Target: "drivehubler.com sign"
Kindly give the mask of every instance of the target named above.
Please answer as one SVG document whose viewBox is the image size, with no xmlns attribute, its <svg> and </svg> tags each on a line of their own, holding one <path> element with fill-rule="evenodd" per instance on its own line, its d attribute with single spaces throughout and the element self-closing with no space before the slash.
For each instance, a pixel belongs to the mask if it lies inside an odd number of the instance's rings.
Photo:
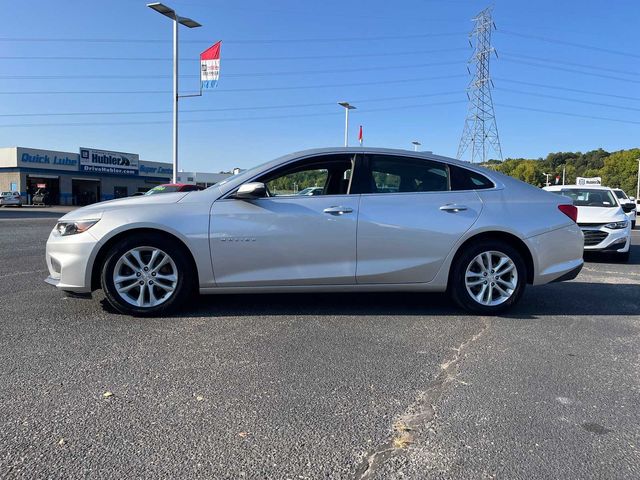
<svg viewBox="0 0 640 480">
<path fill-rule="evenodd" d="M 80 147 L 80 170 L 88 172 L 117 174 L 124 175 L 137 175 L 139 168 L 139 156 L 136 154 L 98 150 Z"/>
</svg>

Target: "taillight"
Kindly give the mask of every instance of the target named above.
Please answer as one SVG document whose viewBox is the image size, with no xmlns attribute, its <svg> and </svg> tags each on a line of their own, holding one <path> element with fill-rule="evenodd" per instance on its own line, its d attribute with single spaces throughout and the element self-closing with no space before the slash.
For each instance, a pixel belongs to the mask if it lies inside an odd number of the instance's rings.
<svg viewBox="0 0 640 480">
<path fill-rule="evenodd" d="M 569 217 L 572 221 L 577 222 L 577 216 L 578 210 L 576 209 L 578 208 L 573 205 L 565 204 L 560 204 L 562 205 L 558 205 L 558 209 L 563 213 Z"/>
</svg>

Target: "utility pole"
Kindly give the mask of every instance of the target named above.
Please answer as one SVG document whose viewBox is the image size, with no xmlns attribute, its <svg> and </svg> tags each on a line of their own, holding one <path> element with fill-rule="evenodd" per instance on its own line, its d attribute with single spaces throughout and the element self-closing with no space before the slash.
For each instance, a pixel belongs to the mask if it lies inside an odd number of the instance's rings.
<svg viewBox="0 0 640 480">
<path fill-rule="evenodd" d="M 473 52 L 468 64 L 469 74 L 473 68 L 473 76 L 467 88 L 467 96 L 469 100 L 468 110 L 463 131 L 458 150 L 457 156 L 458 160 L 470 149 L 471 162 L 487 162 L 489 149 L 493 150 L 501 160 L 503 159 L 493 105 L 491 90 L 493 86 L 489 72 L 491 54 L 496 52 L 491 45 L 491 34 L 495 26 L 492 17 L 492 6 L 482 11 L 473 19 L 474 27 L 470 34 L 469 42 L 473 48 Z"/>
<path fill-rule="evenodd" d="M 344 146 L 347 147 L 348 145 L 348 137 L 349 115 L 349 111 L 353 109 L 356 109 L 356 107 L 352 105 L 345 101 L 341 101 L 343 102 L 338 102 L 338 105 L 342 106 L 345 110 L 345 118 L 344 141 Z"/>
<path fill-rule="evenodd" d="M 566 165 L 567 164 L 563 165 L 562 176 L 562 184 L 564 187 L 565 183 L 566 166 Z"/>
<path fill-rule="evenodd" d="M 543 176 L 544 174 L 546 178 L 545 185 L 546 187 L 550 186 L 549 179 L 550 174 L 546 173 L 543 173 Z"/>
</svg>

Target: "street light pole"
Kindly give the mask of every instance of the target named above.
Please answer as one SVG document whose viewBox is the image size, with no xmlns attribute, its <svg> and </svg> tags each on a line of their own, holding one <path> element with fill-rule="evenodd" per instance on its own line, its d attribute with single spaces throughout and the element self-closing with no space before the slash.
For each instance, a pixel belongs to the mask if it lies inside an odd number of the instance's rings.
<svg viewBox="0 0 640 480">
<path fill-rule="evenodd" d="M 349 114 L 349 110 L 356 109 L 356 107 L 352 105 L 345 101 L 341 101 L 343 102 L 338 102 L 338 105 L 342 106 L 345 110 L 345 119 L 344 142 L 344 146 L 347 147 L 348 145 L 348 136 Z"/>
<path fill-rule="evenodd" d="M 421 144 L 419 141 L 414 141 L 410 142 L 414 145 L 414 151 L 418 152 L 418 147 L 422 145 Z"/>
<path fill-rule="evenodd" d="M 177 183 L 178 163 L 178 109 L 179 91 L 178 89 L 179 67 L 178 31 L 178 16 L 174 14 L 173 25 L 173 134 L 172 157 L 173 172 L 172 177 L 172 183 Z"/>
<path fill-rule="evenodd" d="M 546 179 L 545 185 L 548 186 L 550 186 L 549 179 L 550 174 L 546 173 L 543 172 L 543 175 L 545 175 Z"/>
<path fill-rule="evenodd" d="M 638 169 L 637 184 L 636 203 L 640 200 L 640 158 L 636 160 L 638 161 Z"/>
<path fill-rule="evenodd" d="M 169 18 L 173 21 L 173 135 L 172 158 L 173 169 L 172 182 L 177 184 L 178 162 L 178 103 L 179 97 L 178 70 L 179 60 L 178 37 L 179 23 L 189 28 L 196 28 L 202 25 L 189 18 L 181 17 L 171 8 L 161 3 L 149 3 L 148 7 Z"/>
</svg>

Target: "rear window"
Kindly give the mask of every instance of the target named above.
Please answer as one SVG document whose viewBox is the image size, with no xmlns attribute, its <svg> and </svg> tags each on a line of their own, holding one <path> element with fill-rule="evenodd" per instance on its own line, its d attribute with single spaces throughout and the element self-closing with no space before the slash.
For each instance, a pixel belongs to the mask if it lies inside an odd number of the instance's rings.
<svg viewBox="0 0 640 480">
<path fill-rule="evenodd" d="M 626 199 L 627 197 L 625 193 L 621 190 L 614 190 L 615 195 L 620 199 Z"/>
<path fill-rule="evenodd" d="M 493 188 L 494 184 L 486 177 L 478 173 L 454 165 L 450 165 L 451 187 L 452 190 L 472 190 Z"/>
</svg>

